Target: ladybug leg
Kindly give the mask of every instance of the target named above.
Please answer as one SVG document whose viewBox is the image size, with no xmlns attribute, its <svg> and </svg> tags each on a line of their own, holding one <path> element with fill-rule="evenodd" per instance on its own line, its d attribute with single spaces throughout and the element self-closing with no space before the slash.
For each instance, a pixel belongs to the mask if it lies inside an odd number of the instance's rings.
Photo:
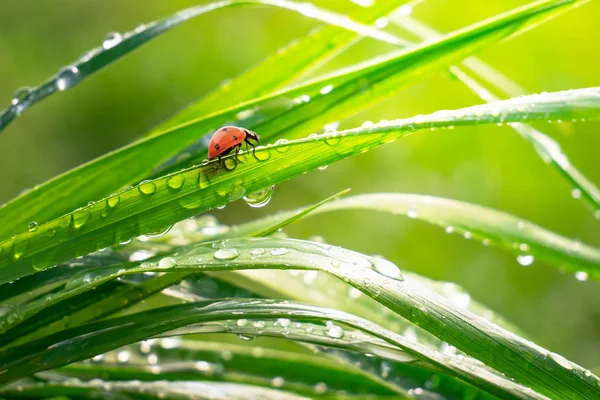
<svg viewBox="0 0 600 400">
<path fill-rule="evenodd" d="M 245 139 L 245 141 L 246 145 L 250 145 L 253 149 L 253 154 L 256 158 L 256 149 L 253 143 L 251 142 L 247 139 Z"/>
<path fill-rule="evenodd" d="M 249 142 L 245 141 L 246 147 L 245 145 L 246 151 L 247 153 L 249 149 L 248 147 L 248 143 Z"/>
<path fill-rule="evenodd" d="M 221 165 L 221 156 L 218 156 L 218 160 L 217 173 L 220 169 Z"/>
<path fill-rule="evenodd" d="M 235 157 L 236 155 L 236 160 L 241 163 L 243 163 L 239 158 L 239 151 L 243 145 L 240 143 L 234 147 Z"/>
</svg>

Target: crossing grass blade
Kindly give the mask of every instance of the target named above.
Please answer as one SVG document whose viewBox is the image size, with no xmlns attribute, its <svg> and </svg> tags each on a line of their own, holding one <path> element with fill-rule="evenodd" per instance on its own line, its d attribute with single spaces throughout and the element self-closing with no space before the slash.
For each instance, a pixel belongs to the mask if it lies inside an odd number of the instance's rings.
<svg viewBox="0 0 600 400">
<path fill-rule="evenodd" d="M 261 190 L 301 174 L 388 143 L 420 129 L 426 129 L 478 124 L 519 122 L 525 115 L 529 120 L 578 119 L 600 119 L 600 88 L 590 88 L 529 96 L 450 111 L 444 111 L 344 131 L 313 136 L 258 149 L 253 157 L 249 152 L 227 157 L 220 172 L 216 167 L 216 162 L 206 163 L 147 182 L 74 211 L 0 243 L 0 283 L 4 283 L 49 267 L 70 259 L 76 258 L 150 232 L 161 232 L 173 223 L 242 198 L 246 194 Z M 583 261 L 581 268 L 586 268 L 596 277 L 599 265 L 593 260 L 574 251 L 572 258 Z"/>
<path fill-rule="evenodd" d="M 92 199 L 99 199 L 152 175 L 157 176 L 201 161 L 206 155 L 206 148 L 210 135 L 223 124 L 236 124 L 259 132 L 265 143 L 284 134 L 288 138 L 299 137 L 320 129 L 327 123 L 357 112 L 387 97 L 392 93 L 421 78 L 427 73 L 450 65 L 478 50 L 510 35 L 574 2 L 565 0 L 543 0 L 498 16 L 447 35 L 437 40 L 338 72 L 332 75 L 237 106 L 184 124 L 148 138 L 139 141 L 68 172 L 18 197 L 0 208 L 0 219 L 4 222 L 0 228 L 0 237 L 7 237 L 22 232 L 31 221 L 41 224 L 84 205 Z"/>
</svg>

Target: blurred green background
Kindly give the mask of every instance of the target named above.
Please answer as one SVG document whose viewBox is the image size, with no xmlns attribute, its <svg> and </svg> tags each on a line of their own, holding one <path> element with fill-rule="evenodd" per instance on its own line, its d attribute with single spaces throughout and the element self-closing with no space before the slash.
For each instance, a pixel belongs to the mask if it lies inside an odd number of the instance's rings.
<svg viewBox="0 0 600 400">
<path fill-rule="evenodd" d="M 21 191 L 130 142 L 219 84 L 257 63 L 293 39 L 301 37 L 320 23 L 289 11 L 267 8 L 236 8 L 202 16 L 158 38 L 69 91 L 55 95 L 35 106 L 0 135 L 0 203 L 9 200 Z M 384 147 L 279 185 L 269 206 L 256 210 L 239 201 L 216 213 L 223 222 L 236 223 L 280 210 L 315 202 L 349 186 L 355 192 L 400 192 L 430 194 L 472 202 L 509 212 L 560 233 L 600 247 L 600 222 L 579 202 L 571 198 L 569 186 L 535 154 L 532 148 L 509 128 L 492 126 L 419 133 Z M 302 238 L 321 234 L 328 242 L 370 254 L 381 254 L 407 270 L 463 285 L 475 298 L 520 325 L 534 341 L 589 368 L 600 366 L 600 285 L 596 282 L 581 282 L 539 262 L 522 268 L 513 256 L 417 221 L 368 212 L 341 212 L 306 220 L 286 230 L 290 236 Z M 8 106 L 13 92 L 20 86 L 37 85 L 102 41 L 108 31 L 123 31 L 202 2 L 192 0 L 128 2 L 119 1 L 39 0 L 35 2 L 5 1 L 0 20 L 0 104 Z M 600 3 L 594 1 L 515 38 L 490 47 L 479 55 L 532 93 L 599 85 Z M 341 127 L 354 127 L 366 120 L 390 119 L 480 103 L 477 97 L 441 71 L 369 110 L 343 122 Z M 528 2 L 521 0 L 426 0 L 414 8 L 413 16 L 445 33 Z M 600 165 L 597 154 L 600 147 L 600 123 L 539 124 L 540 128 L 561 143 L 571 160 L 591 180 L 600 184 Z M 339 58 L 331 68 L 362 60 L 390 48 L 369 40 Z M 318 1 L 314 4 L 337 10 L 360 7 L 348 1 Z"/>
</svg>

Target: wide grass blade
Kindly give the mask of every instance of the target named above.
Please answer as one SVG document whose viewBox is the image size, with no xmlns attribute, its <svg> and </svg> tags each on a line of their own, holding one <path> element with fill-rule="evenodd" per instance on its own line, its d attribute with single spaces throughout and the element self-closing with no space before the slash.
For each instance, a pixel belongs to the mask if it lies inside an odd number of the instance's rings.
<svg viewBox="0 0 600 400">
<path fill-rule="evenodd" d="M 62 175 L 0 207 L 0 237 L 6 237 L 20 232 L 31 222 L 43 223 L 84 205 L 91 199 L 98 199 L 149 176 L 176 170 L 193 162 L 198 163 L 206 156 L 206 147 L 211 134 L 223 124 L 236 124 L 259 132 L 265 142 L 282 135 L 288 138 L 302 136 L 315 130 L 320 130 L 323 125 L 359 111 L 387 97 L 393 92 L 423 77 L 425 73 L 445 67 L 488 45 L 508 36 L 516 31 L 573 3 L 565 0 L 543 0 L 455 32 L 437 40 L 369 62 L 299 86 L 273 94 L 185 124 L 116 151 Z"/>
<path fill-rule="evenodd" d="M 69 89 L 99 70 L 111 64 L 154 38 L 186 21 L 213 11 L 231 7 L 246 6 L 269 6 L 282 8 L 294 11 L 311 18 L 342 28 L 349 30 L 357 34 L 394 44 L 405 44 L 401 40 L 375 28 L 356 22 L 349 18 L 315 6 L 310 3 L 300 3 L 284 0 L 224 0 L 182 10 L 164 19 L 140 25 L 133 30 L 123 34 L 115 33 L 109 35 L 100 46 L 88 51 L 79 59 L 72 64 L 63 68 L 53 77 L 43 84 L 36 88 L 22 88 L 17 91 L 9 107 L 0 113 L 0 132 L 14 119 L 19 116 L 34 104 L 55 93 Z"/>
<path fill-rule="evenodd" d="M 7 369 L 0 377 L 0 382 L 8 382 L 35 372 L 82 360 L 129 343 L 160 334 L 168 330 L 192 324 L 226 320 L 238 320 L 243 317 L 245 321 L 281 318 L 290 318 L 300 322 L 323 321 L 334 321 L 335 332 L 341 331 L 342 339 L 345 331 L 335 323 L 343 324 L 368 333 L 392 345 L 397 346 L 445 371 L 479 387 L 488 392 L 508 398 L 542 398 L 534 393 L 525 393 L 525 388 L 507 379 L 478 363 L 464 362 L 456 362 L 455 357 L 433 351 L 424 346 L 407 340 L 401 336 L 380 327 L 368 321 L 339 311 L 281 301 L 251 299 L 253 300 L 231 300 L 212 302 L 203 302 L 160 308 L 120 318 L 90 324 L 58 333 L 23 346 L 12 348 L 0 353 L 0 370 Z M 335 341 L 337 334 L 331 334 L 332 324 L 317 336 L 304 330 L 296 332 L 311 341 L 319 340 L 319 335 L 327 337 L 329 341 Z M 106 340 L 107 335 L 113 339 Z"/>
<path fill-rule="evenodd" d="M 165 271 L 176 272 L 190 270 L 198 271 L 211 270 L 284 268 L 297 269 L 316 269 L 327 272 L 347 282 L 398 314 L 468 354 L 538 392 L 551 397 L 568 398 L 583 398 L 597 396 L 600 389 L 598 378 L 593 376 L 587 371 L 563 358 L 509 332 L 455 305 L 407 277 L 404 281 L 381 274 L 375 271 L 380 260 L 353 252 L 326 245 L 295 240 L 270 238 L 266 239 L 237 239 L 213 244 L 197 245 L 193 250 L 167 260 L 150 263 L 126 270 L 105 267 L 87 272 L 73 278 L 68 286 L 75 288 L 94 287 L 124 275 L 149 271 Z M 7 350 L 6 359 L 12 360 L 19 347 Z M 133 323 L 126 317 L 122 322 Z M 244 318 L 254 318 L 248 314 Z M 8 377 L 13 369 L 9 369 Z"/>
<path fill-rule="evenodd" d="M 226 157 L 222 170 L 218 171 L 213 162 L 194 167 L 151 181 L 143 182 L 136 187 L 84 207 L 0 243 L 0 283 L 4 283 L 67 260 L 122 242 L 127 242 L 134 237 L 151 232 L 161 232 L 174 223 L 189 217 L 242 198 L 246 194 L 261 190 L 301 174 L 388 143 L 417 130 L 477 124 L 520 121 L 525 116 L 530 120 L 543 120 L 562 119 L 566 117 L 593 119 L 600 118 L 600 89 L 590 88 L 529 96 L 450 111 L 445 111 L 358 128 L 340 132 L 323 134 L 258 149 L 254 158 L 248 153 Z M 592 259 L 584 266 L 590 270 L 599 268 Z"/>
</svg>

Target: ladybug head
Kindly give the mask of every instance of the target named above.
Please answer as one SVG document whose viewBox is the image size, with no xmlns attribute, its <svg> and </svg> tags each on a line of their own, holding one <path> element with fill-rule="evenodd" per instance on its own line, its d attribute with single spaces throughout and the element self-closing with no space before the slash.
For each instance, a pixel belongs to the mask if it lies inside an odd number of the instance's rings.
<svg viewBox="0 0 600 400">
<path fill-rule="evenodd" d="M 259 136 L 258 134 L 252 131 L 250 131 L 246 129 L 244 129 L 245 132 L 247 136 L 248 137 L 260 143 Z"/>
</svg>

